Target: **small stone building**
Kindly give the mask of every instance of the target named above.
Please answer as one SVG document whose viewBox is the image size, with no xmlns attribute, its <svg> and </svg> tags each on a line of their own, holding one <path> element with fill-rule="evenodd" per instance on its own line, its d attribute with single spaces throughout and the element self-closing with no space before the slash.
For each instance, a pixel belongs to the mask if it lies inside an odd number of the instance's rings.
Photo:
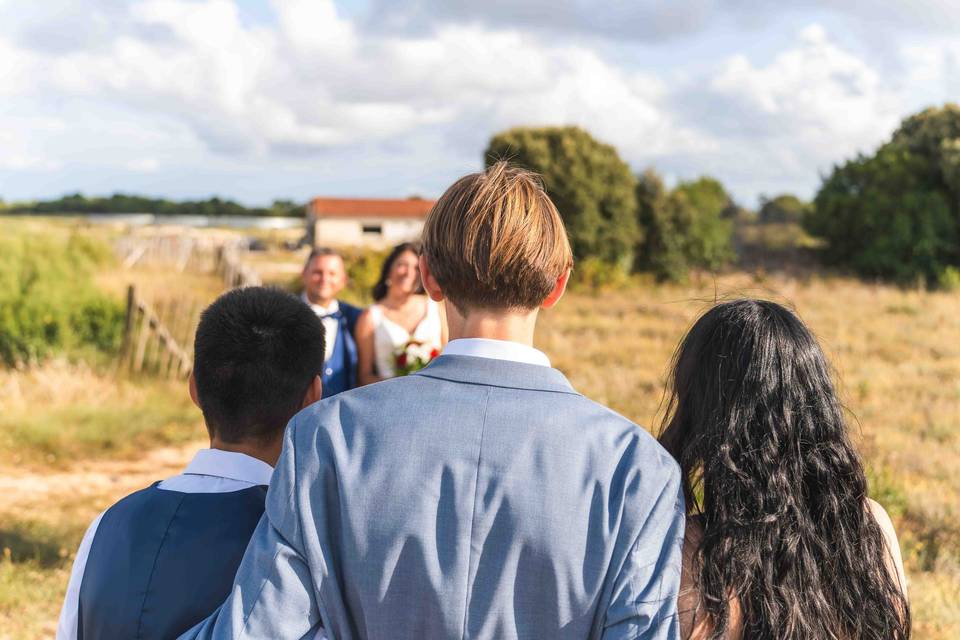
<svg viewBox="0 0 960 640">
<path fill-rule="evenodd" d="M 316 197 L 307 206 L 307 229 L 308 237 L 314 246 L 358 246 L 374 248 L 385 248 L 402 242 L 415 240 L 419 238 L 426 216 L 435 201 L 418 198 L 402 199 L 361 199 Z"/>
</svg>

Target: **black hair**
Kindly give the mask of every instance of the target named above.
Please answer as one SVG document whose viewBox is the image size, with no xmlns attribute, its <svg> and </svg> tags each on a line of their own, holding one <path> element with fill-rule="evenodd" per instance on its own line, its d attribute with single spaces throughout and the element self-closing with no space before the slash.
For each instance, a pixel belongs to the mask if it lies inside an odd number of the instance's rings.
<svg viewBox="0 0 960 640">
<path fill-rule="evenodd" d="M 194 372 L 199 402 L 208 430 L 225 442 L 269 442 L 282 433 L 288 421 L 301 407 L 303 399 L 315 377 L 321 372 L 324 355 L 324 333 L 321 321 L 314 312 L 297 297 L 275 288 L 249 287 L 230 291 L 222 295 L 203 312 L 196 331 Z"/>
<path fill-rule="evenodd" d="M 890 568 L 893 563 L 882 532 L 867 505 L 867 482 L 861 461 L 850 440 L 827 361 L 815 338 L 794 313 L 771 301 L 737 300 L 716 305 L 694 324 L 675 353 L 670 383 L 670 396 L 660 440 L 681 466 L 687 507 L 702 520 L 704 532 L 693 566 L 702 609 L 713 625 L 712 639 L 725 638 L 730 618 L 730 598 L 739 598 L 743 616 L 744 639 L 781 639 L 900 640 L 910 637 L 909 606 Z"/>
<path fill-rule="evenodd" d="M 421 249 L 419 243 L 408 242 L 404 242 L 393 247 L 382 265 L 380 274 L 378 279 L 372 290 L 372 296 L 375 301 L 379 301 L 386 297 L 388 290 L 387 281 L 389 274 L 394 262 L 405 252 L 412 252 L 419 257 L 421 254 Z M 422 281 L 418 288 L 417 293 L 423 293 Z"/>
</svg>

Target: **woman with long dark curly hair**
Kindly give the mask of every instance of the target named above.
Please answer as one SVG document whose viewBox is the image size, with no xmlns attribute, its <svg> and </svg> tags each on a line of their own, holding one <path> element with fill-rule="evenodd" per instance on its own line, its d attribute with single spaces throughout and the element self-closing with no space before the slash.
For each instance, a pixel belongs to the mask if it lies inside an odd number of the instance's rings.
<svg viewBox="0 0 960 640">
<path fill-rule="evenodd" d="M 738 300 L 717 305 L 696 322 L 677 350 L 670 382 L 671 392 L 660 440 L 681 466 L 689 515 L 684 550 L 683 584 L 679 607 L 684 638 L 708 639 L 821 640 L 902 640 L 910 637 L 910 616 L 898 543 L 890 519 L 880 505 L 867 498 L 867 484 L 862 463 L 852 444 L 825 357 L 815 338 L 795 315 L 776 303 L 757 300 Z"/>
</svg>

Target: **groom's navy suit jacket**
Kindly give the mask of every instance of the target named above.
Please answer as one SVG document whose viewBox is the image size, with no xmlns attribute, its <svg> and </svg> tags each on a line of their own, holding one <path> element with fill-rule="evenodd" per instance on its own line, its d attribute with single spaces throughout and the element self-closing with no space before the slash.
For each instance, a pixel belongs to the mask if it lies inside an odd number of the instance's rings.
<svg viewBox="0 0 960 640">
<path fill-rule="evenodd" d="M 207 638 L 310 638 L 321 624 L 334 640 L 372 639 L 677 639 L 676 608 L 684 518 L 679 470 L 668 454 L 643 429 L 577 393 L 559 371 L 547 367 L 485 358 L 443 355 L 419 373 L 344 392 L 305 409 L 291 421 L 267 497 L 266 511 L 245 554 L 230 597 L 212 617 L 183 636 Z"/>
<path fill-rule="evenodd" d="M 358 352 L 354 336 L 357 321 L 362 313 L 362 309 L 338 300 L 339 311 L 333 316 L 339 325 L 335 336 L 333 349 L 330 358 L 324 362 L 321 378 L 322 382 L 322 397 L 326 398 L 356 387 L 357 381 Z"/>
</svg>

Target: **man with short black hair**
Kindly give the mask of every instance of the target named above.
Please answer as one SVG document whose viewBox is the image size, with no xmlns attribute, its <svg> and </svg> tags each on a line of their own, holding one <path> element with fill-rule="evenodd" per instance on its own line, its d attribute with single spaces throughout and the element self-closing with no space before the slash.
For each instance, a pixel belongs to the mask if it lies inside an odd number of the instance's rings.
<svg viewBox="0 0 960 640">
<path fill-rule="evenodd" d="M 336 250 L 326 247 L 319 247 L 312 250 L 305 262 L 301 277 L 303 286 L 302 298 L 322 320 L 327 338 L 322 371 L 323 397 L 328 397 L 353 388 L 357 386 L 357 366 L 358 360 L 355 333 L 356 323 L 363 310 L 336 298 L 347 284 L 347 276 L 343 258 Z"/>
<path fill-rule="evenodd" d="M 57 639 L 174 638 L 212 612 L 227 596 L 245 548 L 264 511 L 265 493 L 282 446 L 284 429 L 291 416 L 321 397 L 320 369 L 324 347 L 323 327 L 317 316 L 296 297 L 275 289 L 256 287 L 228 291 L 204 311 L 196 332 L 194 369 L 189 384 L 190 396 L 202 411 L 210 439 L 210 449 L 199 450 L 183 473 L 125 497 L 100 515 L 89 528 L 78 550 L 62 610 Z"/>
</svg>

